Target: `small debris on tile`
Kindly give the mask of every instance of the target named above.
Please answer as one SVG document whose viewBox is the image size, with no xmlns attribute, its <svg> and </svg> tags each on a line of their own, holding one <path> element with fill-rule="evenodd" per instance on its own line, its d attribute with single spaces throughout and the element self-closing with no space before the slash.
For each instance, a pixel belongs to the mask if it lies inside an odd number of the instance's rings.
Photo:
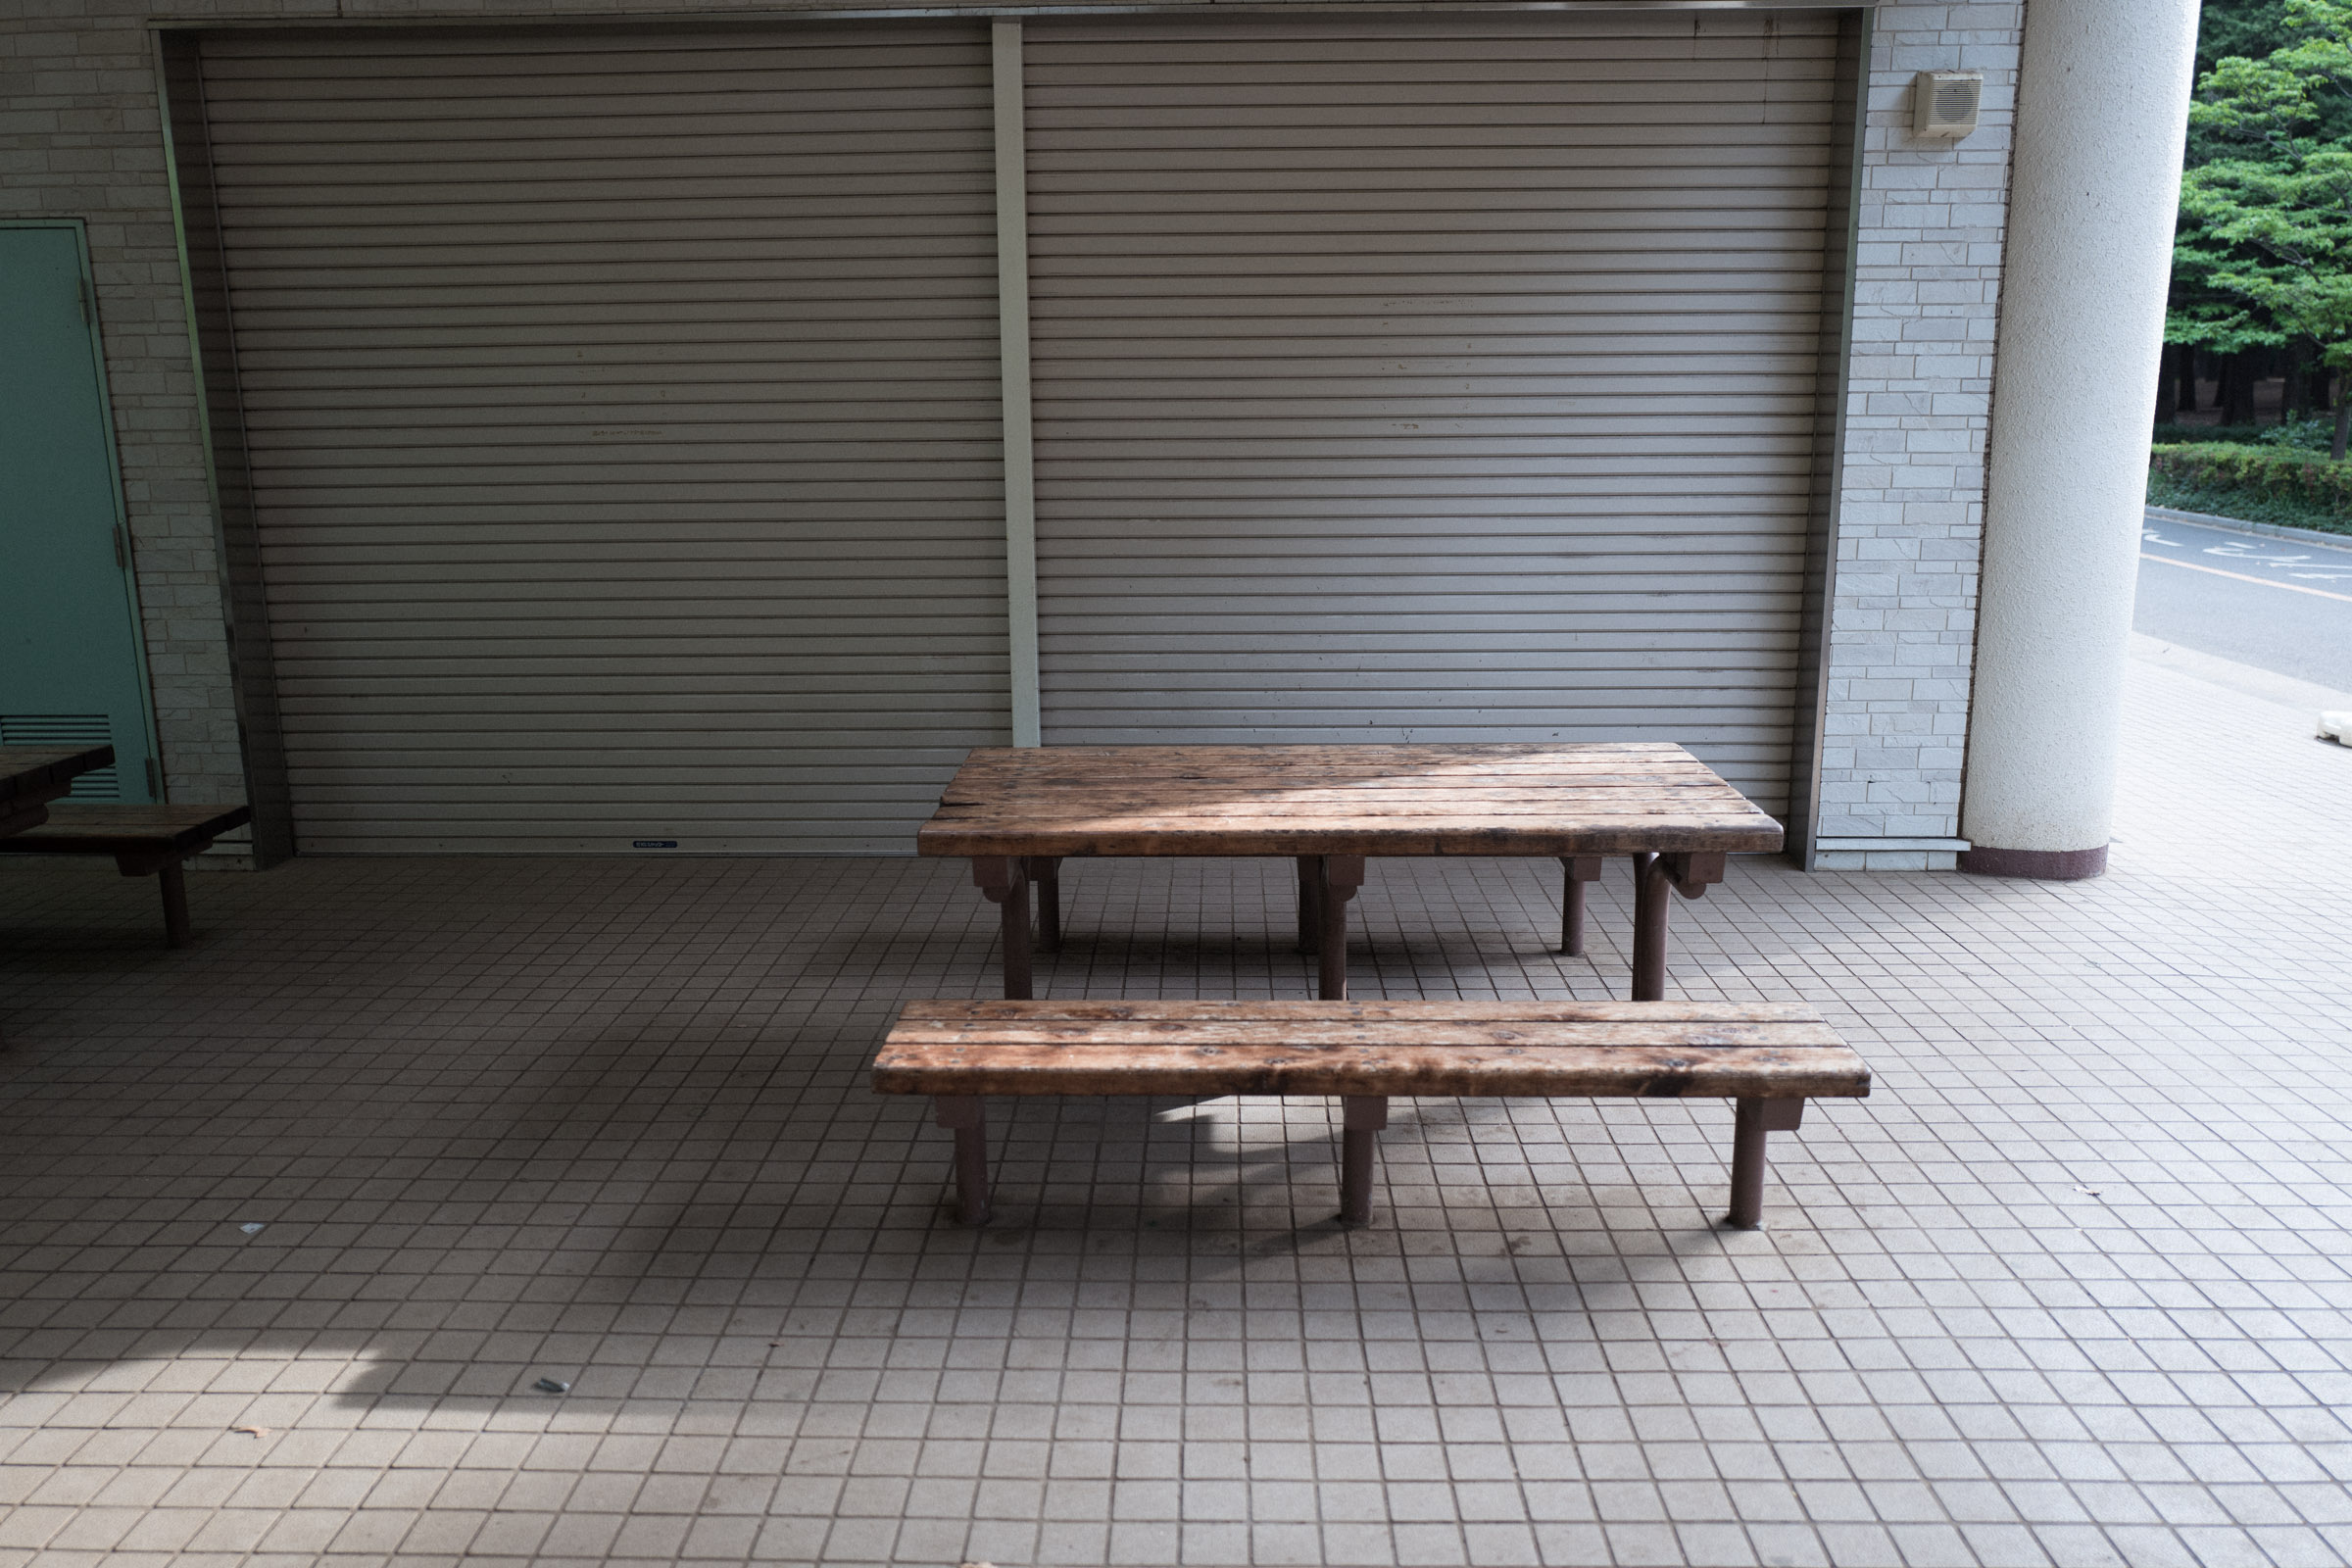
<svg viewBox="0 0 2352 1568">
<path fill-rule="evenodd" d="M 2077 1185 L 2074 1189 L 2077 1193 L 2091 1197 L 2100 1197 L 2104 1189 Z"/>
<path fill-rule="evenodd" d="M 265 1226 L 264 1222 L 247 1222 L 240 1225 L 241 1232 L 250 1236 L 258 1234 L 264 1230 Z"/>
<path fill-rule="evenodd" d="M 559 1395 L 568 1393 L 571 1386 L 568 1382 L 561 1381 L 552 1378 L 542 1377 L 532 1386 L 538 1391 Z"/>
<path fill-rule="evenodd" d="M 234 1433 L 260 1438 L 268 1435 L 270 1429 L 265 1426 L 255 1425 L 239 1425 L 229 1429 Z"/>
</svg>

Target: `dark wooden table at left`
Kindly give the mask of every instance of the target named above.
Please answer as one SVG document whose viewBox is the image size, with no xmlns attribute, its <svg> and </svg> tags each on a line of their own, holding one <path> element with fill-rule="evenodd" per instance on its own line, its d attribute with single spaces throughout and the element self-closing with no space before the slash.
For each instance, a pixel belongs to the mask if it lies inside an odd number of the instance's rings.
<svg viewBox="0 0 2352 1568">
<path fill-rule="evenodd" d="M 47 804 L 67 794 L 78 776 L 110 765 L 116 760 L 112 745 L 89 748 L 53 748 L 31 747 L 0 748 L 0 835 L 12 835 L 44 824 L 48 818 Z"/>
<path fill-rule="evenodd" d="M 67 794 L 78 776 L 110 765 L 116 760 L 112 746 L 88 748 L 0 747 L 0 834 L 12 834 L 42 825 L 47 819 L 46 804 Z"/>
</svg>

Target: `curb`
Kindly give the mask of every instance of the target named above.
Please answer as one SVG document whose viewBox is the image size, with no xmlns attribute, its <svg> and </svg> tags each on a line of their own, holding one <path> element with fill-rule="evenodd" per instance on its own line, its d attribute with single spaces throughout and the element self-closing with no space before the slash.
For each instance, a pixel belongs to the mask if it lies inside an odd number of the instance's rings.
<svg viewBox="0 0 2352 1568">
<path fill-rule="evenodd" d="M 2323 545 L 2352 551 L 2352 534 L 2336 533 L 2256 522 L 2147 505 L 2143 510 L 2146 517 Z"/>
<path fill-rule="evenodd" d="M 2168 641 L 2135 631 L 2128 635 L 2128 652 L 2132 659 L 2280 707 L 2303 711 L 2352 710 L 2352 693 L 2181 647 Z"/>
</svg>

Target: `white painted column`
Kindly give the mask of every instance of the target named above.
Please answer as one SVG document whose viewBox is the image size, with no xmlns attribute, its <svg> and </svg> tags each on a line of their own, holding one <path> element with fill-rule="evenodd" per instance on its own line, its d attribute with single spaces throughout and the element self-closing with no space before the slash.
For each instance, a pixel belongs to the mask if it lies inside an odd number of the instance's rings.
<svg viewBox="0 0 2352 1568">
<path fill-rule="evenodd" d="M 1995 363 L 1981 598 L 1963 807 L 1964 871 L 2072 879 L 2103 872 L 2110 834 L 2123 682 L 2198 12 L 2198 0 L 2029 0 L 2026 11 L 2008 231 Z"/>
<path fill-rule="evenodd" d="M 1033 748 L 1042 744 L 1036 554 L 1026 193 L 1025 102 L 1022 24 L 1018 20 L 993 23 L 994 124 L 1000 315 L 1001 383 L 1012 745 Z"/>
</svg>

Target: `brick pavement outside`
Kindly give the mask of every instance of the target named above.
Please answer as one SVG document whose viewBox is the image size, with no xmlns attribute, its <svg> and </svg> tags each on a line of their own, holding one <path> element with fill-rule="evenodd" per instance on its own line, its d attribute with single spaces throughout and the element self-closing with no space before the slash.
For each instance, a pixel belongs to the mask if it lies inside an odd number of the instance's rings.
<svg viewBox="0 0 2352 1568">
<path fill-rule="evenodd" d="M 916 1102 L 870 1097 L 861 1069 L 900 998 L 990 992 L 992 912 L 950 866 L 913 861 L 300 860 L 269 874 L 194 879 L 200 947 L 164 951 L 151 887 L 90 860 L 0 866 L 0 1564 L 999 1563 L 2327 1565 L 2352 1558 L 2347 1219 L 2352 1219 L 2352 753 L 2307 739 L 2309 717 L 2141 665 L 2114 872 L 2071 886 L 1747 864 L 1678 917 L 1673 992 L 1822 1004 L 1877 1070 L 1872 1099 L 1821 1105 L 1776 1147 L 1765 1231 L 1720 1231 L 1730 1112 L 1721 1102 L 1399 1102 L 1369 1232 L 1334 1228 L 1336 1126 L 1325 1102 L 999 1102 L 999 1224 L 974 1234 L 946 1220 L 947 1145 Z M 1509 861 L 1376 863 L 1351 980 L 1360 995 L 1622 995 L 1630 893 L 1621 870 L 1595 892 L 1593 960 L 1554 956 L 1556 871 Z M 1071 944 L 1040 976 L 1051 995 L 1304 995 L 1282 864 L 1125 861 L 1070 868 Z"/>
</svg>

